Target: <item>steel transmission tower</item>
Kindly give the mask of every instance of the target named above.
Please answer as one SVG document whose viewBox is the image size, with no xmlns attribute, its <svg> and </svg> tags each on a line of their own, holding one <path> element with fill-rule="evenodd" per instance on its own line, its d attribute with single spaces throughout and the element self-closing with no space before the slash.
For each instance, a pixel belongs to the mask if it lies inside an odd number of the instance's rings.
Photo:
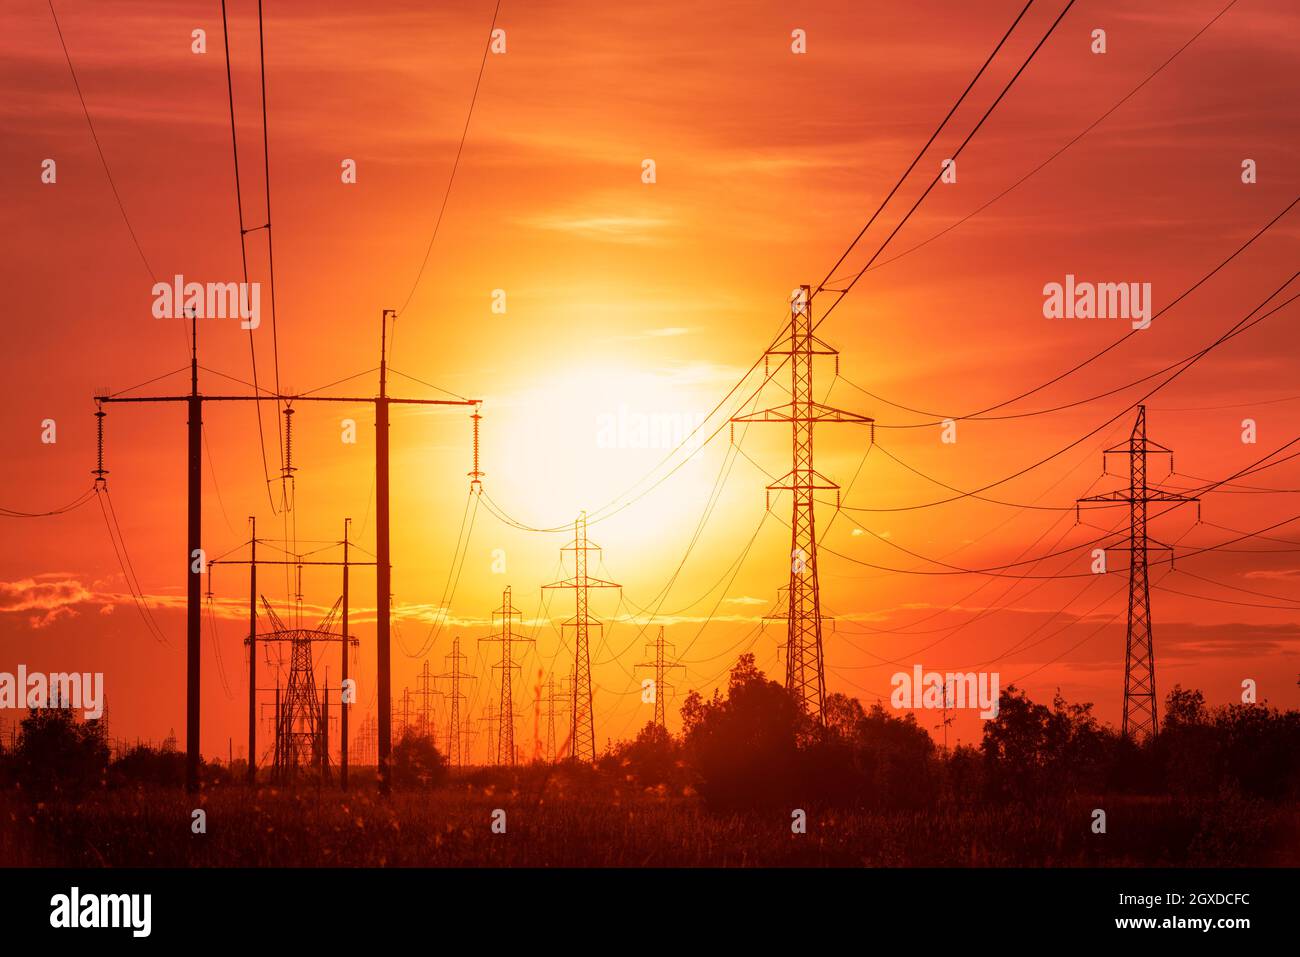
<svg viewBox="0 0 1300 957">
<path fill-rule="evenodd" d="M 1158 733 L 1157 698 L 1148 570 L 1148 551 L 1151 547 L 1170 550 L 1172 559 L 1172 547 L 1151 541 L 1147 532 L 1147 505 L 1153 502 L 1185 503 L 1199 502 L 1199 498 L 1150 486 L 1147 480 L 1147 459 L 1149 454 L 1168 454 L 1172 470 L 1172 450 L 1149 440 L 1146 435 L 1146 409 L 1139 404 L 1137 417 L 1129 441 L 1104 451 L 1103 455 L 1126 453 L 1129 458 L 1129 488 L 1079 499 L 1080 503 L 1128 503 L 1130 516 L 1129 545 L 1115 549 L 1130 551 L 1129 590 L 1122 735 L 1126 738 L 1156 737 Z"/>
<path fill-rule="evenodd" d="M 873 418 L 819 404 L 813 399 L 814 356 L 835 356 L 838 374 L 838 352 L 813 336 L 811 287 L 803 285 L 791 300 L 790 334 L 765 354 L 768 360 L 777 355 L 791 364 L 791 401 L 781 406 L 733 417 L 730 422 L 788 422 L 792 429 L 792 470 L 767 488 L 769 507 L 771 491 L 792 492 L 792 544 L 787 607 L 786 688 L 794 692 L 804 711 L 820 723 L 825 692 L 824 657 L 816 547 L 815 498 L 817 491 L 835 491 L 837 503 L 839 486 L 814 470 L 814 426 L 819 423 L 872 424 Z"/>
<path fill-rule="evenodd" d="M 653 654 L 653 661 L 640 663 L 634 666 L 638 668 L 653 668 L 655 673 L 654 682 L 654 724 L 661 729 L 666 730 L 666 706 L 667 692 L 672 689 L 666 680 L 666 674 L 670 669 L 679 668 L 684 669 L 683 665 L 666 659 L 666 650 L 672 646 L 665 642 L 665 629 L 660 625 L 655 643 L 646 645 L 646 651 Z"/>
<path fill-rule="evenodd" d="M 273 630 L 255 639 L 262 643 L 289 641 L 291 649 L 291 663 L 287 686 L 282 695 L 277 687 L 275 744 L 273 774 L 280 783 L 292 782 L 299 770 L 310 767 L 316 769 L 323 779 L 329 775 L 327 736 L 323 711 L 314 672 L 314 646 L 321 642 L 344 641 L 343 636 L 330 631 L 341 603 L 336 603 L 316 628 L 294 628 L 286 626 L 263 595 L 262 601 Z"/>
<path fill-rule="evenodd" d="M 600 547 L 588 543 L 586 513 L 581 512 L 575 522 L 575 540 L 561 550 L 575 552 L 575 574 L 573 578 L 543 586 L 545 588 L 572 588 L 575 592 L 576 616 L 563 624 L 562 628 L 572 628 L 574 632 L 575 661 L 571 705 L 571 755 L 578 760 L 590 763 L 595 762 L 595 742 L 589 648 L 589 637 L 592 626 L 600 630 L 601 623 L 589 615 L 588 592 L 590 588 L 620 588 L 618 584 L 591 577 L 587 574 L 589 552 L 600 552 Z"/>
<path fill-rule="evenodd" d="M 448 760 L 452 767 L 463 767 L 465 753 L 463 746 L 460 712 L 460 704 L 466 697 L 461 691 L 461 680 L 474 680 L 475 676 L 461 670 L 461 664 L 467 657 L 460 652 L 460 637 L 456 636 L 453 640 L 451 653 L 444 657 L 448 664 L 448 671 L 434 677 L 451 682 L 451 691 L 445 694 L 449 701 L 448 740 Z"/>
<path fill-rule="evenodd" d="M 426 659 L 420 672 L 417 676 L 417 688 L 415 695 L 419 700 L 418 713 L 418 732 L 421 737 L 432 737 L 436 741 L 434 713 L 434 698 L 440 694 L 433 682 L 437 676 L 431 673 Z"/>
<path fill-rule="evenodd" d="M 548 763 L 555 764 L 557 744 L 555 718 L 561 714 L 556 705 L 564 702 L 568 699 L 563 695 L 556 692 L 554 676 L 548 678 L 545 687 L 546 691 L 543 699 L 546 704 L 546 710 L 543 716 L 547 719 L 545 749 L 545 756 Z"/>
<path fill-rule="evenodd" d="M 494 704 L 487 704 L 483 715 L 478 718 L 479 722 L 487 724 L 487 740 L 488 764 L 495 764 L 499 763 L 498 745 L 499 741 L 498 726 L 498 718 Z"/>
<path fill-rule="evenodd" d="M 499 763 L 513 765 L 517 762 L 514 741 L 515 719 L 512 685 L 513 671 L 520 666 L 513 660 L 513 644 L 533 641 L 514 634 L 514 619 L 522 613 L 513 607 L 511 600 L 511 586 L 504 588 L 502 607 L 493 612 L 494 620 L 499 615 L 501 620 L 501 632 L 478 640 L 501 643 L 501 663 L 492 667 L 501 671 L 500 700 L 497 711 L 499 720 L 497 726 L 498 740 L 496 746 Z"/>
</svg>

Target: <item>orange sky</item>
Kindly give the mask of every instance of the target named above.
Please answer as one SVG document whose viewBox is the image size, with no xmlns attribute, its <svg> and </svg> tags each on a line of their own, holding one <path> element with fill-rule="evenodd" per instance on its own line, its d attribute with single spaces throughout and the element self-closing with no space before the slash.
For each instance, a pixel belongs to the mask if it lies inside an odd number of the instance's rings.
<svg viewBox="0 0 1300 957">
<path fill-rule="evenodd" d="M 782 320 L 791 288 L 823 278 L 1010 23 L 1022 3 L 819 4 L 804 12 L 779 3 L 625 5 L 503 2 L 507 53 L 489 57 L 457 177 L 429 264 L 395 330 L 394 368 L 483 403 L 483 466 L 491 499 L 522 523 L 550 527 L 603 507 L 658 464 L 665 450 L 601 448 L 602 415 L 707 413 L 752 364 Z M 1056 414 L 961 424 L 954 445 L 920 417 L 865 396 L 952 416 L 982 408 L 1038 385 L 1127 332 L 1126 321 L 1043 319 L 1042 286 L 1065 278 L 1150 283 L 1159 310 L 1296 198 L 1296 12 L 1283 0 L 1243 0 L 1089 135 L 1003 199 L 912 254 L 868 273 L 817 334 L 841 349 L 840 379 L 819 365 L 817 394 L 878 419 L 877 448 L 865 459 L 866 431 L 828 425 L 818 432 L 818 469 L 846 486 L 845 504 L 878 510 L 950 497 L 888 456 L 959 489 L 979 488 L 1032 464 L 1106 422 L 1147 391 L 1139 386 Z M 0 184 L 7 327 L 0 504 L 32 512 L 73 500 L 91 482 L 94 391 L 124 389 L 187 363 L 182 325 L 150 315 L 153 278 L 234 282 L 241 270 L 218 4 L 63 3 L 56 6 L 87 104 L 148 266 L 137 253 L 101 168 L 46 4 L 10 4 L 0 16 Z M 459 142 L 494 4 L 269 4 L 265 24 L 280 386 L 304 392 L 376 366 L 379 310 L 402 305 L 415 281 Z M 5 521 L 0 567 L 0 669 L 104 670 L 114 735 L 157 739 L 184 726 L 184 409 L 120 405 L 107 417 L 109 485 L 135 570 L 170 644 L 160 647 L 140 623 L 95 503 L 58 518 Z M 729 455 L 727 430 L 652 491 L 590 530 L 605 552 L 599 575 L 626 587 L 593 599 L 611 625 L 593 647 L 597 741 L 628 736 L 651 716 L 637 693 L 649 607 L 686 664 L 669 722 L 687 687 L 713 688 L 744 649 L 776 676 L 780 625 L 755 631 L 786 575 L 788 499 L 777 499 L 738 570 L 732 567 L 763 518 L 764 484 L 790 467 L 787 430 L 755 425 Z M 888 573 L 822 554 L 828 687 L 874 701 L 896 670 L 988 668 L 1045 700 L 1056 687 L 1119 721 L 1126 573 L 1090 577 L 1084 548 L 1018 570 L 1062 579 Z M 1115 105 L 1227 3 L 1197 0 L 1151 13 L 1117 2 L 1079 2 L 960 158 L 957 183 L 938 186 L 885 252 L 897 256 L 983 206 Z M 1197 685 L 1215 702 L 1234 700 L 1245 677 L 1273 704 L 1295 706 L 1295 612 L 1262 595 L 1294 596 L 1296 526 L 1159 569 L 1162 588 L 1250 604 L 1222 604 L 1154 590 L 1158 686 Z M 1172 486 L 1231 475 L 1298 433 L 1290 308 L 1221 347 L 1148 401 L 1150 436 L 1177 451 Z M 396 698 L 420 670 L 467 500 L 470 421 L 460 410 L 396 412 L 392 431 Z M 427 654 L 436 671 L 459 633 L 479 681 L 469 717 L 480 717 L 494 646 L 477 647 L 507 583 L 538 642 L 521 659 L 519 742 L 531 748 L 536 675 L 569 673 L 558 630 L 572 597 L 541 598 L 570 535 L 518 532 L 479 507 L 449 617 Z M 937 570 L 901 549 L 970 569 L 1022 561 L 1098 537 L 1066 511 L 1021 510 L 966 499 L 930 509 L 820 514 L 827 548 L 875 566 Z M 1297 251 L 1297 211 L 1150 329 L 1012 412 L 1052 407 L 1127 384 L 1211 342 L 1290 275 Z M 347 516 L 362 547 L 373 550 L 373 434 L 369 409 L 311 405 L 294 416 L 298 539 L 336 539 Z M 246 405 L 207 409 L 203 545 L 211 556 L 236 548 L 256 513 L 262 538 L 285 535 L 264 493 L 255 415 Z M 214 575 L 216 648 L 205 620 L 203 749 L 218 755 L 245 739 L 245 571 L 228 566 Z M 843 272 L 857 271 L 1061 9 L 1041 0 Z M 1292 516 L 1292 495 L 1219 492 L 1152 525 L 1152 536 L 1196 549 Z M 254 4 L 233 0 L 231 39 L 246 224 L 265 222 Z M 1114 487 L 1099 452 L 1129 434 L 1127 412 L 1112 426 L 989 496 L 1056 507 Z M 217 319 L 199 327 L 204 366 L 249 379 L 248 333 Z M 355 575 L 362 710 L 374 697 L 373 575 Z M 328 608 L 339 592 L 333 571 L 305 575 L 306 602 Z M 260 381 L 274 383 L 267 287 L 257 336 Z M 1250 478 L 1250 485 L 1292 489 L 1300 470 L 1285 465 Z M 251 278 L 267 283 L 265 233 L 249 235 Z M 697 541 L 694 533 L 720 473 L 726 479 Z M 1083 515 L 1110 530 L 1126 519 L 1115 509 Z M 339 419 L 357 418 L 359 443 L 341 444 Z M 394 392 L 431 397 L 427 387 L 396 376 Z M 286 583 L 266 572 L 267 597 L 283 603 Z M 373 374 L 334 391 L 372 395 Z M 1244 417 L 1258 421 L 1258 445 L 1239 440 Z M 342 159 L 357 160 L 358 183 L 340 183 Z M 794 28 L 807 30 L 808 54 L 790 53 Z M 40 183 L 44 158 L 57 159 L 57 184 Z M 955 733 L 973 741 L 979 720 L 963 715 Z M 1093 29 L 1107 30 L 1107 54 L 1089 51 Z M 58 422 L 57 444 L 40 443 L 43 419 Z M 245 388 L 204 372 L 209 392 Z M 207 30 L 208 53 L 190 52 L 193 29 Z M 1242 159 L 1257 161 L 1258 183 L 1241 183 Z M 507 313 L 491 312 L 493 289 L 506 290 Z M 181 375 L 144 390 L 184 391 Z M 275 470 L 274 416 L 263 418 Z M 680 575 L 659 595 L 694 539 Z M 648 157 L 658 182 L 640 181 Z"/>
</svg>

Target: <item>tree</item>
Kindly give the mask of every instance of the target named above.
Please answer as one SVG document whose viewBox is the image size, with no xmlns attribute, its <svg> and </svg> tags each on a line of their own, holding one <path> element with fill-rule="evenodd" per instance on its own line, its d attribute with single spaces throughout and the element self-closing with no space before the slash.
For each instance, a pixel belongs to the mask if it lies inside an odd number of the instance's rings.
<svg viewBox="0 0 1300 957">
<path fill-rule="evenodd" d="M 97 720 L 78 722 L 70 709 L 55 707 L 31 710 L 21 723 L 19 741 L 12 758 L 13 769 L 18 785 L 36 797 L 45 798 L 57 795 L 77 799 L 88 789 L 103 783 L 109 756 L 109 749 L 104 739 L 102 723 Z"/>
<path fill-rule="evenodd" d="M 742 655 L 730 675 L 726 699 L 716 693 L 708 704 L 696 693 L 689 696 L 683 707 L 686 746 L 700 779 L 699 792 L 712 807 L 735 808 L 787 804 L 799 780 L 798 736 L 806 730 L 807 721 L 794 698 L 780 684 L 768 680 L 756 667 L 753 654 Z"/>
<path fill-rule="evenodd" d="M 392 758 L 392 774 L 394 784 L 403 787 L 435 787 L 443 783 L 449 773 L 446 759 L 438 750 L 431 736 L 421 735 L 409 727 L 393 749 Z"/>
<path fill-rule="evenodd" d="M 647 786 L 678 781 L 683 777 L 681 743 L 664 728 L 650 721 L 642 729 L 633 741 L 623 743 L 611 752 L 611 765 L 643 786 Z"/>
</svg>

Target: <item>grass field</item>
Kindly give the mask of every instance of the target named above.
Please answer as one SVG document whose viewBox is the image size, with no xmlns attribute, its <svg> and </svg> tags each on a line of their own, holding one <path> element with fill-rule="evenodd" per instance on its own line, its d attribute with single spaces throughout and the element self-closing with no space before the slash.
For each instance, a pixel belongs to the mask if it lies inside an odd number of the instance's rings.
<svg viewBox="0 0 1300 957">
<path fill-rule="evenodd" d="M 1295 866 L 1300 859 L 1300 813 L 1294 808 L 1230 798 L 1198 799 L 1077 796 L 1046 806 L 942 806 L 923 812 L 822 811 L 807 807 L 807 834 L 791 833 L 791 809 L 711 814 L 694 795 L 641 790 L 603 777 L 526 769 L 456 778 L 434 791 L 398 791 L 386 802 L 366 780 L 344 796 L 336 788 L 260 789 L 255 793 L 235 784 L 212 788 L 196 800 L 175 788 L 96 790 L 80 802 L 29 803 L 19 792 L 0 792 L 0 861 L 9 866 L 1153 866 Z M 1092 809 L 1106 809 L 1107 834 L 1093 834 Z M 196 835 L 190 828 L 195 807 L 206 811 L 206 833 Z M 492 832 L 494 810 L 505 810 L 505 834 Z"/>
</svg>

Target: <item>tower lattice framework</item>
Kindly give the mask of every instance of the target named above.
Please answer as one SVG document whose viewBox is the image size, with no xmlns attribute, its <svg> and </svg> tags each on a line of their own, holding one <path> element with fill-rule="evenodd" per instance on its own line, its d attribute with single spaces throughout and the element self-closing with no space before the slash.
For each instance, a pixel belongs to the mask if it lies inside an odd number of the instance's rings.
<svg viewBox="0 0 1300 957">
<path fill-rule="evenodd" d="M 501 672 L 496 746 L 497 763 L 515 766 L 517 757 L 514 738 L 516 714 L 512 687 L 513 672 L 520 666 L 513 660 L 514 645 L 533 641 L 514 632 L 515 619 L 521 617 L 521 612 L 512 605 L 512 589 L 507 585 L 503 592 L 502 607 L 493 612 L 494 619 L 500 617 L 501 630 L 495 634 L 481 639 L 479 641 L 500 642 L 501 646 L 501 662 L 493 667 Z"/>
<path fill-rule="evenodd" d="M 460 767 L 464 765 L 465 751 L 460 706 L 466 697 L 461 690 L 461 682 L 465 680 L 474 680 L 475 676 L 463 671 L 461 664 L 467 658 L 460 650 L 460 637 L 456 636 L 453 640 L 451 653 L 445 656 L 448 670 L 436 678 L 450 682 L 450 690 L 446 695 L 448 702 L 448 733 L 447 742 L 449 763 L 454 767 Z"/>
<path fill-rule="evenodd" d="M 659 626 L 655 643 L 646 645 L 646 651 L 653 655 L 653 660 L 640 663 L 634 667 L 654 669 L 654 714 L 653 723 L 661 729 L 666 729 L 666 701 L 671 687 L 667 681 L 667 673 L 673 669 L 684 669 L 684 665 L 668 660 L 668 649 L 672 647 L 665 639 L 665 630 L 663 626 Z"/>
<path fill-rule="evenodd" d="M 785 615 L 787 624 L 785 684 L 809 716 L 820 722 L 825 694 L 825 671 L 817 553 L 815 498 L 819 491 L 835 491 L 837 504 L 839 486 L 816 471 L 814 464 L 814 426 L 820 423 L 872 424 L 872 418 L 825 405 L 814 400 L 814 357 L 834 356 L 838 374 L 838 352 L 813 335 L 811 287 L 803 284 L 791 299 L 790 333 L 766 353 L 768 363 L 774 356 L 790 363 L 790 403 L 731 418 L 732 423 L 757 422 L 789 422 L 792 432 L 792 469 L 767 488 L 768 504 L 773 491 L 790 491 L 792 498 L 790 570 Z"/>
<path fill-rule="evenodd" d="M 602 627 L 600 622 L 589 614 L 589 590 L 593 588 L 619 588 L 618 584 L 591 577 L 588 573 L 588 553 L 600 553 L 600 548 L 588 541 L 586 512 L 581 512 L 575 522 L 575 539 L 561 550 L 574 552 L 575 576 L 543 587 L 548 588 L 572 588 L 575 593 L 575 616 L 563 624 L 563 628 L 572 630 L 574 637 L 574 666 L 571 705 L 571 755 L 579 761 L 591 763 L 595 761 L 595 740 L 589 645 L 591 631 Z"/>
<path fill-rule="evenodd" d="M 331 631 L 340 607 L 341 598 L 315 628 L 289 627 L 278 615 L 264 595 L 262 601 L 273 630 L 257 638 L 257 642 L 287 641 L 290 645 L 290 670 L 287 684 L 281 695 L 275 720 L 276 724 L 273 769 L 274 778 L 281 782 L 291 781 L 304 768 L 314 768 L 325 779 L 330 773 L 326 720 L 314 672 L 314 646 L 321 642 L 344 641 L 344 636 Z"/>
<path fill-rule="evenodd" d="M 1170 551 L 1172 564 L 1172 548 L 1154 541 L 1147 533 L 1148 505 L 1154 502 L 1184 503 L 1200 501 L 1197 497 L 1157 488 L 1148 483 L 1148 455 L 1169 454 L 1172 469 L 1172 450 L 1146 438 L 1146 407 L 1139 404 L 1136 420 L 1128 441 L 1104 451 L 1103 455 L 1124 454 L 1129 457 L 1129 488 L 1080 499 L 1080 503 L 1127 503 L 1129 507 L 1129 525 L 1128 546 L 1115 549 L 1129 551 L 1130 557 L 1122 735 L 1127 738 L 1155 738 L 1159 732 L 1155 658 L 1150 600 L 1148 552 L 1153 547 Z"/>
</svg>

